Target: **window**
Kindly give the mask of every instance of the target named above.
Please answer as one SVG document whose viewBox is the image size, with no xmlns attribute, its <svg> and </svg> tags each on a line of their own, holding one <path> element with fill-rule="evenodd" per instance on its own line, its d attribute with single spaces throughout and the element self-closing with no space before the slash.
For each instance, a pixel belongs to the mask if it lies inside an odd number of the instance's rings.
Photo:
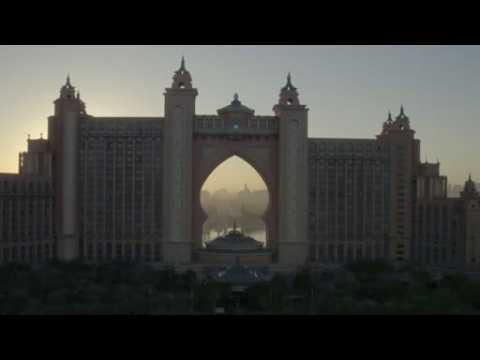
<svg viewBox="0 0 480 360">
<path fill-rule="evenodd" d="M 159 262 L 157 261 L 161 261 L 161 257 L 160 250 L 161 252 L 160 246 L 162 245 L 158 244 L 155 244 L 154 253 L 154 261 Z"/>
<path fill-rule="evenodd" d="M 145 245 L 145 258 L 146 262 L 150 262 L 151 260 L 151 248 L 150 244 L 146 244 L 148 245 Z"/>
<path fill-rule="evenodd" d="M 140 244 L 136 244 L 135 247 L 135 257 L 138 261 L 141 257 L 141 246 Z"/>
<path fill-rule="evenodd" d="M 126 256 L 126 258 L 130 260 L 132 256 L 132 248 L 131 244 L 127 244 L 125 248 Z"/>
<path fill-rule="evenodd" d="M 111 243 L 107 243 L 106 246 L 106 255 L 107 259 L 111 259 L 112 257 L 112 245 Z"/>
<path fill-rule="evenodd" d="M 8 248 L 4 248 L 3 251 L 3 256 L 5 261 L 9 261 L 10 259 L 10 249 Z"/>
</svg>

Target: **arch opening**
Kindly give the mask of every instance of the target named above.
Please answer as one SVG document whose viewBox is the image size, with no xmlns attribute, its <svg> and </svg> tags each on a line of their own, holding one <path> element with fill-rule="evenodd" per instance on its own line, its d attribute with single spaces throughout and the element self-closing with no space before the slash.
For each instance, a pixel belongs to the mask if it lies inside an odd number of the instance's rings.
<svg viewBox="0 0 480 360">
<path fill-rule="evenodd" d="M 265 219 L 270 203 L 270 196 L 269 189 L 264 179 L 256 169 L 241 157 L 234 155 L 224 161 L 213 170 L 201 187 L 200 204 L 206 216 L 206 220 L 203 225 L 202 232 L 202 246 L 218 237 L 226 234 L 234 228 L 267 245 L 267 227 Z"/>
</svg>

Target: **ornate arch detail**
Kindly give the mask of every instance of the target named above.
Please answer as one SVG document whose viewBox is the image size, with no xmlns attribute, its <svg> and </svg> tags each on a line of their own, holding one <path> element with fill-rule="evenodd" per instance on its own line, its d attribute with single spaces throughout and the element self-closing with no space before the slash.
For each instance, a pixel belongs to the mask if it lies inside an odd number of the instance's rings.
<svg viewBox="0 0 480 360">
<path fill-rule="evenodd" d="M 248 142 L 235 142 L 235 143 L 219 141 L 202 140 L 194 143 L 193 184 L 193 209 L 194 242 L 200 247 L 201 242 L 201 229 L 204 223 L 207 219 L 207 215 L 200 203 L 200 194 L 203 187 L 209 176 L 222 164 L 235 156 L 239 157 L 252 167 L 262 179 L 267 188 L 269 196 L 269 203 L 263 217 L 267 227 L 267 244 L 273 245 L 272 241 L 277 238 L 278 206 L 277 161 L 277 153 L 276 142 L 266 143 L 258 143 L 254 141 Z"/>
</svg>

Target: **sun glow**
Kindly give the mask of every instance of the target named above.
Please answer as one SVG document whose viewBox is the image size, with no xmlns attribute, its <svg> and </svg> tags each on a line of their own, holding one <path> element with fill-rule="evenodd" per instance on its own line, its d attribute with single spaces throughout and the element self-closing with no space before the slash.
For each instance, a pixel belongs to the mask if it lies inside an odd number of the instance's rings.
<svg viewBox="0 0 480 360">
<path fill-rule="evenodd" d="M 235 156 L 227 160 L 214 170 L 205 183 L 203 187 L 204 191 L 214 192 L 218 190 L 224 189 L 230 192 L 237 192 L 243 190 L 246 184 L 251 191 L 258 191 L 266 189 L 266 185 L 262 178 L 254 168 L 240 157 Z"/>
</svg>

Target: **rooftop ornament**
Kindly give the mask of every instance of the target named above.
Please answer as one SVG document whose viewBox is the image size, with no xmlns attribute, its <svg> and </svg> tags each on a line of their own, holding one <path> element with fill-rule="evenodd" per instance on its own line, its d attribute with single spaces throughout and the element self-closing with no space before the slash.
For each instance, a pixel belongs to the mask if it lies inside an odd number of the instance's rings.
<svg viewBox="0 0 480 360">
<path fill-rule="evenodd" d="M 238 229 L 236 219 L 233 224 L 233 230 L 228 233 L 227 235 L 218 237 L 210 242 L 206 243 L 206 247 L 208 251 L 217 252 L 225 252 L 229 253 L 234 252 L 244 253 L 262 251 L 264 250 L 264 245 L 263 243 L 245 235 L 240 231 Z"/>
</svg>

